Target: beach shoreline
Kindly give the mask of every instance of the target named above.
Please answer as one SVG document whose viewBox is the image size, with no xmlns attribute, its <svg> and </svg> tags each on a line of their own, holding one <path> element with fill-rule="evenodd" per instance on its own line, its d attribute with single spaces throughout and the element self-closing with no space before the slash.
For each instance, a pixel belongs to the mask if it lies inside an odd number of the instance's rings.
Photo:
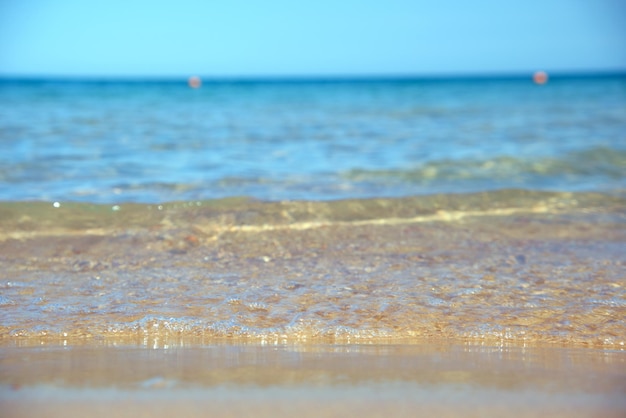
<svg viewBox="0 0 626 418">
<path fill-rule="evenodd" d="M 434 339 L 516 345 L 552 345 L 624 349 L 625 286 L 623 274 L 626 236 L 625 199 L 594 194 L 503 192 L 499 193 L 406 199 L 269 203 L 234 200 L 151 209 L 142 205 L 129 212 L 82 205 L 41 208 L 27 205 L 33 212 L 20 218 L 5 204 L 6 217 L 0 235 L 0 251 L 3 268 L 1 301 L 6 319 L 0 325 L 0 345 L 28 345 L 62 342 L 71 345 L 110 343 L 152 344 L 156 341 L 196 341 L 203 345 L 222 340 L 263 344 L 318 343 L 426 343 Z"/>
<path fill-rule="evenodd" d="M 0 403 L 4 416 L 133 416 L 294 416 L 376 416 L 428 414 L 442 416 L 624 416 L 626 385 L 624 249 L 626 234 L 623 198 L 592 194 L 508 193 L 342 202 L 259 202 L 240 200 L 211 202 L 113 208 L 78 204 L 34 205 L 6 204 L 0 237 L 2 321 L 0 325 Z"/>
<path fill-rule="evenodd" d="M 322 417 L 352 414 L 368 417 L 425 413 L 443 416 L 532 416 L 545 413 L 555 416 L 620 416 L 626 409 L 623 394 L 626 390 L 626 354 L 609 350 L 542 348 L 515 348 L 480 346 L 457 346 L 448 344 L 355 346 L 349 345 L 242 346 L 225 344 L 182 348 L 102 347 L 57 347 L 0 349 L 3 373 L 0 389 L 0 406 L 7 417 L 34 416 L 44 413 L 51 417 L 106 416 L 169 416 L 173 415 L 202 416 L 208 413 L 218 416 L 289 416 L 293 414 Z"/>
</svg>

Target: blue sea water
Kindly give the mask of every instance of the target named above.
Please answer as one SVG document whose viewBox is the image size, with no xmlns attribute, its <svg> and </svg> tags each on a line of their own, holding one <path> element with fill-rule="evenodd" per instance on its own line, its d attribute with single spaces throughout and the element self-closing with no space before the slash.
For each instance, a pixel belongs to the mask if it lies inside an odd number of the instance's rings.
<svg viewBox="0 0 626 418">
<path fill-rule="evenodd" d="M 264 200 L 322 200 L 469 192 L 514 188 L 538 190 L 623 192 L 626 184 L 626 75 L 576 77 L 552 77 L 546 85 L 535 85 L 527 78 L 327 80 L 289 80 L 205 81 L 200 89 L 190 89 L 184 81 L 0 80 L 0 201 L 65 200 L 99 203 L 134 202 L 156 202 L 248 196 Z"/>
</svg>

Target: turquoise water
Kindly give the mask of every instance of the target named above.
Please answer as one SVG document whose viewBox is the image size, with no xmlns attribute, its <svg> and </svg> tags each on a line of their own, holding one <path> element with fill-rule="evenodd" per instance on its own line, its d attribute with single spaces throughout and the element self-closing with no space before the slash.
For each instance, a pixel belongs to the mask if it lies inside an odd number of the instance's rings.
<svg viewBox="0 0 626 418">
<path fill-rule="evenodd" d="M 147 203 L 181 200 L 249 196 L 264 200 L 322 200 L 484 191 L 507 188 L 543 190 L 623 192 L 626 181 L 626 75 L 597 77 L 552 77 L 547 85 L 535 86 L 529 78 L 425 80 L 361 80 L 205 81 L 201 89 L 189 89 L 184 80 L 156 81 L 0 80 L 0 201 L 42 200 L 47 201 L 67 200 L 100 203 L 134 202 Z"/>
</svg>

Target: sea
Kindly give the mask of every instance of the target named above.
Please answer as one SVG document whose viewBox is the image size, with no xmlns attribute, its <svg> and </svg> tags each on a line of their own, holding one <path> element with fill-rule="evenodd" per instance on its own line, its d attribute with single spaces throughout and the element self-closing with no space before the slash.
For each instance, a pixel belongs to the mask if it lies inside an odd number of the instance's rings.
<svg viewBox="0 0 626 418">
<path fill-rule="evenodd" d="M 188 87 L 185 80 L 153 81 L 61 80 L 0 80 L 0 199 L 4 201 L 65 201 L 107 204 L 207 200 L 241 196 L 267 201 L 298 200 L 320 201 L 479 192 L 506 189 L 623 193 L 626 161 L 626 81 L 624 75 L 552 77 L 547 85 L 534 85 L 530 77 L 510 78 L 283 80 L 209 81 L 196 90 Z"/>
<path fill-rule="evenodd" d="M 258 400 L 269 394 L 249 387 L 351 387 L 355 407 L 379 390 L 369 384 L 381 381 L 397 413 L 397 385 L 410 400 L 413 386 L 446 389 L 435 394 L 446 400 L 455 386 L 480 388 L 480 405 L 491 408 L 493 399 L 511 396 L 522 405 L 571 406 L 591 389 L 601 392 L 589 413 L 626 410 L 620 396 L 626 386 L 626 76 L 622 74 L 551 74 L 546 84 L 535 84 L 531 75 L 435 78 L 203 79 L 199 86 L 182 79 L 0 79 L 0 387 L 0 403 L 17 408 L 35 398 L 48 405 L 48 389 L 89 387 L 156 391 L 175 388 L 246 387 Z M 541 397 L 547 388 L 565 393 L 562 404 Z M 313 405 L 324 405 L 329 394 L 304 396 Z M 104 404 L 120 395 L 99 391 L 95 397 Z M 22 387 L 35 387 L 21 404 L 15 400 Z M 535 391 L 530 403 L 516 396 L 530 388 Z M 592 386 L 581 384 L 590 374 L 597 377 Z M 519 376 L 527 383 L 510 386 Z"/>
</svg>

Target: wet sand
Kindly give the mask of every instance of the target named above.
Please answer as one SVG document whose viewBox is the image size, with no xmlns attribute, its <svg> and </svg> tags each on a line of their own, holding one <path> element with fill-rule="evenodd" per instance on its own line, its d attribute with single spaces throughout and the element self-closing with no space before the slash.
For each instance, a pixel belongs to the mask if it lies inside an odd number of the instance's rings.
<svg viewBox="0 0 626 418">
<path fill-rule="evenodd" d="M 236 416 L 252 413 L 259 416 L 415 415 L 536 416 L 623 416 L 626 410 L 626 302 L 625 279 L 626 205 L 623 198 L 588 194 L 507 191 L 475 195 L 353 201 L 264 203 L 236 199 L 213 202 L 191 202 L 152 206 L 130 205 L 115 207 L 74 204 L 0 204 L 0 385 L 0 405 L 7 416 L 76 416 L 105 414 L 165 416 L 170 414 Z"/>
<path fill-rule="evenodd" d="M 438 416 L 529 416 L 545 415 L 569 417 L 622 416 L 626 409 L 626 356 L 621 352 L 587 349 L 573 349 L 466 346 L 431 344 L 427 345 L 352 346 L 348 345 L 294 346 L 218 345 L 188 348 L 149 349 L 133 347 L 51 347 L 15 348 L 2 351 L 3 385 L 0 391 L 0 406 L 5 417 L 35 416 L 42 415 L 55 417 L 102 416 L 207 416 L 291 416 L 295 413 L 302 416 L 320 417 L 354 415 L 369 417 L 395 415 L 434 414 Z"/>
<path fill-rule="evenodd" d="M 0 406 L 3 410 L 3 416 L 8 418 L 41 416 L 75 418 L 87 416 L 94 417 L 168 417 L 175 416 L 198 417 L 210 416 L 229 417 L 255 416 L 260 417 L 336 417 L 349 416 L 372 417 L 402 416 L 477 417 L 535 417 L 539 416 L 562 417 L 623 417 L 626 407 L 619 395 L 603 396 L 578 393 L 559 394 L 530 391 L 521 393 L 493 390 L 444 388 L 434 389 L 406 386 L 402 387 L 370 385 L 366 387 L 313 389 L 309 388 L 277 389 L 230 389 L 147 391 L 128 392 L 116 390 L 68 390 L 40 389 L 14 394 L 0 394 Z"/>
</svg>

